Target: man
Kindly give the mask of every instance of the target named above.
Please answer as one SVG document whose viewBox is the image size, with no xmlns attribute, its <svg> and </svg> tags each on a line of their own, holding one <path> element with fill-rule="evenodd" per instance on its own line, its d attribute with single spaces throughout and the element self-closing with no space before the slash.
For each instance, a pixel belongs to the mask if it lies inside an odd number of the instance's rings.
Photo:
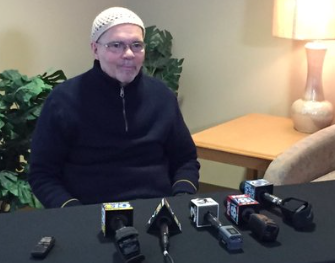
<svg viewBox="0 0 335 263">
<path fill-rule="evenodd" d="M 141 70 L 145 54 L 144 38 L 145 28 L 141 19 L 130 10 L 119 7 L 112 7 L 100 13 L 93 22 L 91 37 L 91 47 L 95 59 L 92 69 L 55 87 L 46 100 L 33 136 L 31 152 L 29 181 L 34 193 L 45 207 L 59 207 L 145 198 L 162 197 L 187 193 L 192 194 L 196 192 L 198 187 L 199 169 L 195 147 L 190 134 L 183 120 L 175 95 L 159 80 L 146 76 Z"/>
</svg>

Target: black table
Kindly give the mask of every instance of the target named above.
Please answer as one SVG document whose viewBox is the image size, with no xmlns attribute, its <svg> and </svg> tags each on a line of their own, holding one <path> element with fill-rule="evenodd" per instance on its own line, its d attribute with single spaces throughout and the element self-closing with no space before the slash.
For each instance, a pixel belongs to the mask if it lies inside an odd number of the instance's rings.
<svg viewBox="0 0 335 263">
<path fill-rule="evenodd" d="M 313 206 L 315 226 L 307 231 L 298 231 L 283 222 L 280 212 L 263 210 L 262 212 L 276 221 L 280 226 L 280 231 L 276 243 L 263 243 L 256 240 L 247 229 L 241 230 L 244 240 L 243 251 L 232 253 L 226 250 L 219 242 L 216 237 L 216 232 L 209 228 L 196 229 L 191 223 L 189 216 L 189 200 L 198 197 L 211 197 L 220 203 L 220 219 L 224 225 L 232 224 L 224 215 L 223 201 L 228 194 L 238 194 L 238 191 L 217 192 L 204 195 L 173 197 L 167 199 L 182 225 L 182 233 L 171 237 L 170 253 L 174 259 L 175 263 L 205 263 L 209 262 L 258 263 L 308 263 L 335 262 L 335 214 L 334 210 L 335 190 L 335 181 L 286 186 L 275 187 L 274 194 L 282 198 L 292 196 L 309 201 Z M 90 205 L 78 207 L 27 211 L 19 211 L 8 214 L 0 214 L 0 263 L 11 263 L 36 262 L 37 260 L 30 258 L 30 251 L 36 243 L 42 236 L 49 235 L 56 237 L 56 245 L 43 262 L 81 263 L 122 262 L 112 241 L 103 237 L 101 231 L 101 205 Z M 142 252 L 146 258 L 144 263 L 155 263 L 164 262 L 158 237 L 147 233 L 145 226 L 161 199 L 149 199 L 131 201 L 134 208 L 134 226 L 139 232 L 139 238 Z"/>
</svg>

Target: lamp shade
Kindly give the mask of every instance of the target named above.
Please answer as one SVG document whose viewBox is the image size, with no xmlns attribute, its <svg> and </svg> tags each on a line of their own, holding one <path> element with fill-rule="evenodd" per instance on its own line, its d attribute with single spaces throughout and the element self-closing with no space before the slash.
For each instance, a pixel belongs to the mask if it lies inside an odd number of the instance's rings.
<svg viewBox="0 0 335 263">
<path fill-rule="evenodd" d="M 335 39 L 335 0 L 274 0 L 273 24 L 273 28 L 272 32 L 274 36 L 292 39 L 303 40 L 314 40 Z"/>
</svg>

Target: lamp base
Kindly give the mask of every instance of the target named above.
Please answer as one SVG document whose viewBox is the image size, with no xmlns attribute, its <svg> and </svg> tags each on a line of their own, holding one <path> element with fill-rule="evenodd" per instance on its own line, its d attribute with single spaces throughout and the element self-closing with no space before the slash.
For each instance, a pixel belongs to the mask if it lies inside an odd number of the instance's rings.
<svg viewBox="0 0 335 263">
<path fill-rule="evenodd" d="M 299 99 L 292 104 L 291 113 L 294 125 L 294 128 L 298 131 L 306 133 L 313 133 L 324 128 L 328 126 L 332 123 L 333 117 L 333 107 L 331 103 L 325 100 L 321 101 L 315 101 Z"/>
</svg>

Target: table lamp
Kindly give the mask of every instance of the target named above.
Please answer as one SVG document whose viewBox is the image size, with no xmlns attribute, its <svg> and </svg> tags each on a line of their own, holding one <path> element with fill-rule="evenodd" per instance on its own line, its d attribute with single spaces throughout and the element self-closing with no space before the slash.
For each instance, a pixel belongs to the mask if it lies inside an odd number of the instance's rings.
<svg viewBox="0 0 335 263">
<path fill-rule="evenodd" d="M 274 0 L 273 29 L 272 31 L 274 36 L 298 40 L 306 40 L 310 41 L 305 46 L 307 57 L 308 71 L 304 96 L 294 102 L 291 109 L 291 113 L 295 129 L 301 132 L 312 133 L 328 126 L 332 123 L 333 117 L 333 105 L 324 99 L 322 79 L 322 72 L 323 64 L 327 48 L 323 40 L 335 39 L 335 0 Z"/>
</svg>

